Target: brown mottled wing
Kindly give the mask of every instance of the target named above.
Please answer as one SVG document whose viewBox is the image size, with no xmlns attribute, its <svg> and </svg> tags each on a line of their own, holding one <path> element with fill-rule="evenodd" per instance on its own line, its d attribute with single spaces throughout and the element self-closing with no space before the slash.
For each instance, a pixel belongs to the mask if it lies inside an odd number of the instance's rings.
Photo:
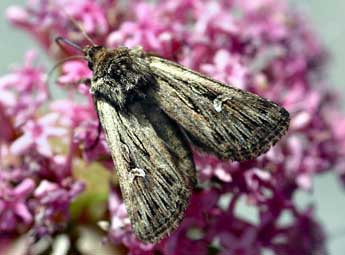
<svg viewBox="0 0 345 255">
<path fill-rule="evenodd" d="M 196 174 L 189 147 L 175 123 L 168 118 L 164 112 L 154 105 L 142 104 L 134 104 L 126 110 L 117 111 L 114 107 L 105 101 L 97 99 L 96 105 L 100 120 L 106 135 L 106 139 L 113 158 L 119 179 L 123 197 L 133 229 L 138 238 L 145 242 L 154 243 L 173 231 L 181 221 L 190 196 L 192 187 L 196 180 Z"/>
<path fill-rule="evenodd" d="M 243 91 L 216 81 L 170 61 L 154 56 L 148 56 L 149 66 L 157 79 L 157 87 L 151 94 L 163 111 L 186 130 L 194 144 L 204 150 L 212 152 L 222 159 L 241 160 L 252 159 L 267 151 L 272 145 L 276 143 L 287 130 L 289 125 L 289 114 L 285 109 L 270 101 L 248 92 Z"/>
</svg>

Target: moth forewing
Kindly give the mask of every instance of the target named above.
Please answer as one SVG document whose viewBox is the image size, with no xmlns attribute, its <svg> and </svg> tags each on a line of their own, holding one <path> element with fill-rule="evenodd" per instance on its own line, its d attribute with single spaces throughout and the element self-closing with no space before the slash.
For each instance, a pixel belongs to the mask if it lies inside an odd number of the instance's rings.
<svg viewBox="0 0 345 255">
<path fill-rule="evenodd" d="M 154 56 L 148 56 L 147 60 L 154 75 L 157 83 L 157 88 L 149 93 L 165 113 L 186 130 L 193 143 L 201 149 L 215 154 L 222 159 L 243 160 L 252 159 L 267 151 L 270 147 L 276 143 L 287 130 L 289 125 L 289 113 L 283 108 L 268 100 L 251 93 L 243 91 L 221 83 L 173 62 Z"/>
<path fill-rule="evenodd" d="M 176 124 L 169 119 L 157 106 L 149 103 L 133 103 L 125 110 L 118 111 L 111 103 L 96 97 L 95 101 L 98 114 L 105 133 L 107 142 L 114 161 L 119 178 L 123 197 L 133 229 L 138 238 L 145 242 L 155 243 L 176 229 L 182 218 L 190 196 L 192 188 L 196 180 L 196 172 L 189 148 Z"/>
</svg>

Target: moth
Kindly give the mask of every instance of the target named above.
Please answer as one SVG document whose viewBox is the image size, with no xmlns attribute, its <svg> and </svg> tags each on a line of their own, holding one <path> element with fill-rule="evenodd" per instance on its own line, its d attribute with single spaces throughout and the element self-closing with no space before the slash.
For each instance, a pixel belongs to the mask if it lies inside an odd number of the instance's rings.
<svg viewBox="0 0 345 255">
<path fill-rule="evenodd" d="M 176 63 L 148 53 L 140 47 L 133 48 L 121 47 L 111 49 L 95 45 L 82 48 L 67 40 L 59 38 L 65 42 L 82 51 L 93 73 L 90 89 L 105 137 L 117 171 L 122 194 L 135 235 L 144 242 L 155 243 L 173 232 L 182 220 L 190 196 L 197 181 L 195 166 L 192 158 L 191 147 L 213 154 L 223 160 L 243 161 L 253 159 L 265 152 L 281 138 L 289 127 L 289 113 L 275 103 L 251 93 L 227 85 L 189 69 Z"/>
</svg>

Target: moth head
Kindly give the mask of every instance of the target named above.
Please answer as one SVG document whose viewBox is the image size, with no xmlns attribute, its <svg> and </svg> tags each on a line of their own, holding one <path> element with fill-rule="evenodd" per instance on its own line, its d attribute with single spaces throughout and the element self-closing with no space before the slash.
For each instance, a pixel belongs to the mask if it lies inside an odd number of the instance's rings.
<svg viewBox="0 0 345 255">
<path fill-rule="evenodd" d="M 100 57 L 106 49 L 102 46 L 87 46 L 83 48 L 83 52 L 88 62 L 88 67 L 92 70 L 93 70 L 94 64 L 97 63 Z"/>
</svg>

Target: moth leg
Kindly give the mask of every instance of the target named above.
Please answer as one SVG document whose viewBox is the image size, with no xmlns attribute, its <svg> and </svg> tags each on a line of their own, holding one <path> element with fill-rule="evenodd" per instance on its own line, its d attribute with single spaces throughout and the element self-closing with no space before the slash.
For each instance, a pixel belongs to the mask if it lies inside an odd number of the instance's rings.
<svg viewBox="0 0 345 255">
<path fill-rule="evenodd" d="M 72 86 L 81 85 L 79 84 L 84 84 L 88 87 L 91 87 L 91 79 L 89 78 L 82 78 L 76 81 L 67 83 L 68 85 Z"/>
<path fill-rule="evenodd" d="M 89 78 L 81 78 L 83 79 L 79 79 L 76 83 L 77 84 L 84 84 L 88 86 L 89 88 L 91 85 L 91 79 Z"/>
</svg>

